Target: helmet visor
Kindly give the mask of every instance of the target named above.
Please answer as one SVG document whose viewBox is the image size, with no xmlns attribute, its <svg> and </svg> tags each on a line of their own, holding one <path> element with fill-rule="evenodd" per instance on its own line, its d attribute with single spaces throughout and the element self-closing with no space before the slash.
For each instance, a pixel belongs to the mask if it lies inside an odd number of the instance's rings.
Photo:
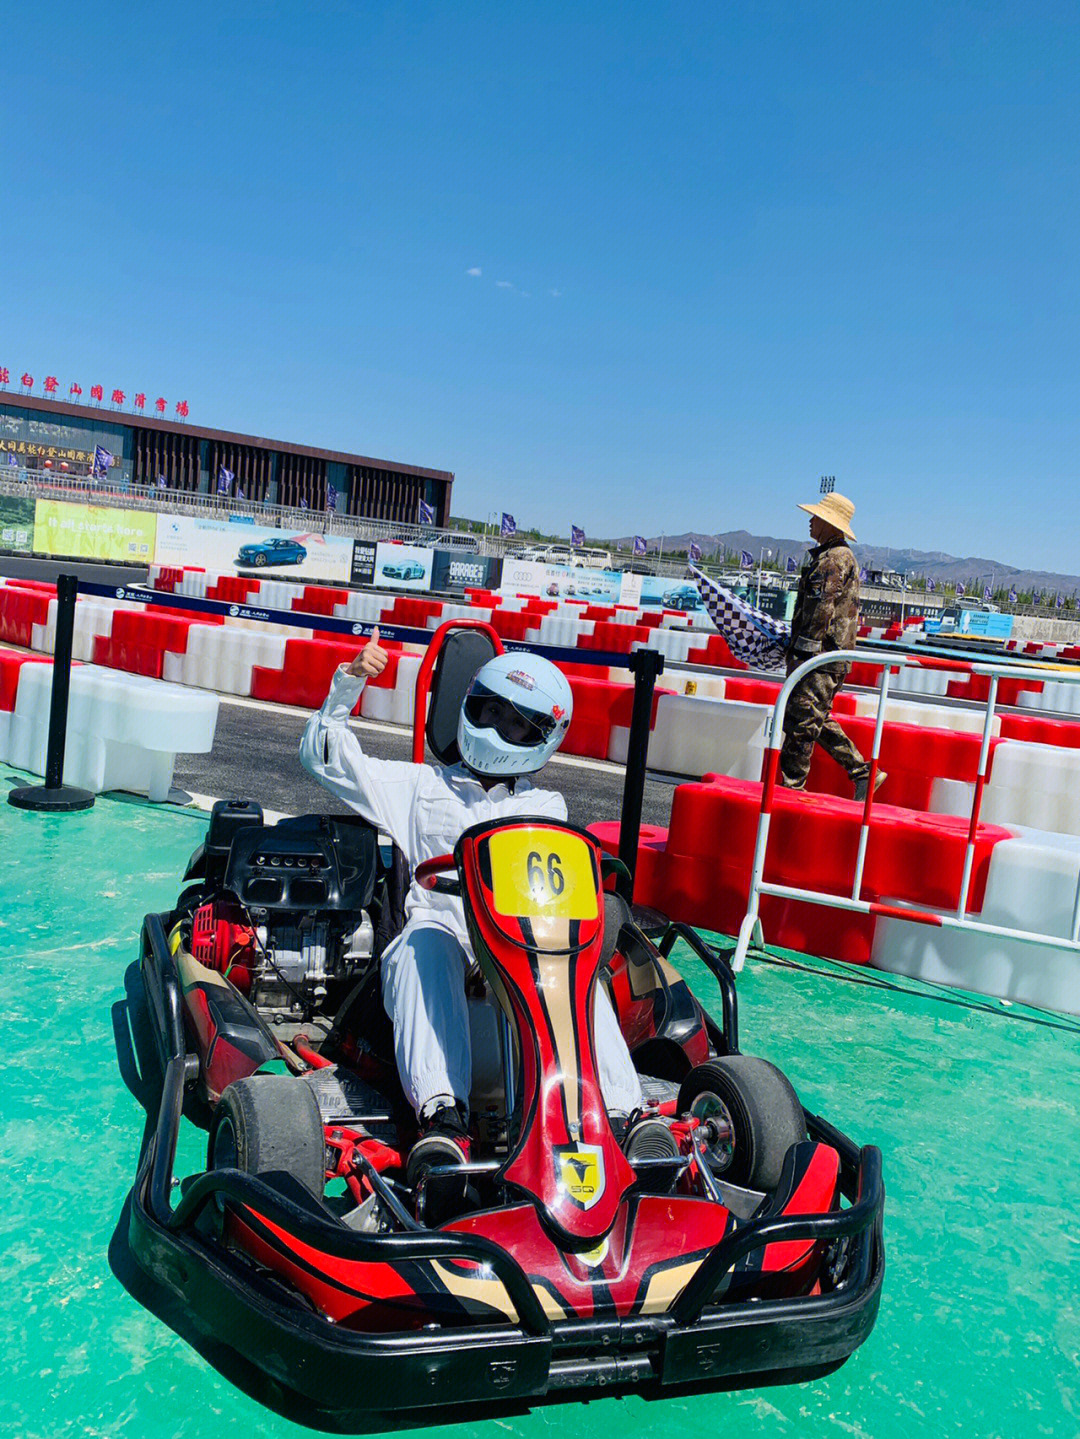
<svg viewBox="0 0 1080 1439">
<path fill-rule="evenodd" d="M 557 722 L 551 711 L 535 710 L 495 693 L 479 682 L 474 682 L 464 702 L 465 715 L 476 729 L 493 728 L 506 743 L 529 749 L 545 742 L 554 731 Z"/>
</svg>

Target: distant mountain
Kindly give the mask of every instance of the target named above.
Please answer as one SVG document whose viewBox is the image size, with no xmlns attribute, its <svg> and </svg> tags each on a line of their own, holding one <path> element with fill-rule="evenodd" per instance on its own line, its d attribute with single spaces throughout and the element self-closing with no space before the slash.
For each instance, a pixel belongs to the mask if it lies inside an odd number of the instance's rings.
<svg viewBox="0 0 1080 1439">
<path fill-rule="evenodd" d="M 958 580 L 969 586 L 978 580 L 995 586 L 1010 585 L 1021 591 L 1036 589 L 1071 594 L 1080 587 L 1080 575 L 1020 569 L 999 560 L 980 557 L 956 557 L 944 553 L 858 544 L 852 547 L 861 564 L 870 569 L 891 569 L 901 573 L 953 583 Z M 699 546 L 706 562 L 716 553 L 748 551 L 753 554 L 756 563 L 762 550 L 771 550 L 774 562 L 793 555 L 799 563 L 812 542 L 808 538 L 796 539 L 751 534 L 743 529 L 715 534 L 693 532 L 663 536 L 664 554 L 686 550 L 691 540 Z M 621 549 L 632 549 L 633 536 L 617 540 Z M 660 543 L 660 537 L 648 539 L 649 552 L 655 553 Z"/>
</svg>

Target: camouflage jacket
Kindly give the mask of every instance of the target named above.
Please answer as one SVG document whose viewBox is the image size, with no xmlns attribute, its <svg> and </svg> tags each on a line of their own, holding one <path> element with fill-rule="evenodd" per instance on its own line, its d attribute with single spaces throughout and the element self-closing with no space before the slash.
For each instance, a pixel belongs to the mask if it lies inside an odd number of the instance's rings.
<svg viewBox="0 0 1080 1439">
<path fill-rule="evenodd" d="M 810 550 L 800 577 L 792 625 L 790 653 L 802 659 L 825 650 L 854 648 L 857 631 L 859 600 L 859 572 L 857 563 L 846 541 L 838 537 Z"/>
</svg>

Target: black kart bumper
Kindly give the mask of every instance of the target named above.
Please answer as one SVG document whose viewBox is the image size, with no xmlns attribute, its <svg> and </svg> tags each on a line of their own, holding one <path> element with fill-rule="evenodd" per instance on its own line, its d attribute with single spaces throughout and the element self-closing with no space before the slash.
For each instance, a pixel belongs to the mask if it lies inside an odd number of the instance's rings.
<svg viewBox="0 0 1080 1439">
<path fill-rule="evenodd" d="M 841 1152 L 842 1187 L 850 1207 L 825 1215 L 768 1219 L 742 1226 L 716 1246 L 668 1314 L 647 1317 L 549 1321 L 524 1272 L 509 1254 L 479 1237 L 445 1233 L 362 1236 L 239 1171 L 219 1170 L 196 1180 L 172 1209 L 173 1164 L 189 1065 L 184 1050 L 174 972 L 158 917 L 148 916 L 142 964 L 166 1070 L 160 1112 L 131 1196 L 130 1243 L 138 1264 L 184 1302 L 198 1328 L 233 1347 L 284 1386 L 327 1410 L 380 1412 L 476 1402 L 526 1400 L 560 1390 L 646 1385 L 755 1383 L 772 1373 L 808 1377 L 839 1364 L 865 1340 L 876 1319 L 884 1270 L 882 1157 L 876 1148 L 859 1149 L 824 1121 L 808 1115 L 810 1132 Z M 301 1240 L 335 1255 L 367 1260 L 471 1259 L 488 1263 L 502 1281 L 518 1314 L 518 1323 L 372 1334 L 343 1329 L 291 1298 L 218 1242 L 199 1216 L 215 1196 L 251 1206 Z M 843 1277 L 828 1295 L 712 1305 L 711 1298 L 730 1267 L 767 1243 L 799 1238 L 847 1239 Z"/>
</svg>

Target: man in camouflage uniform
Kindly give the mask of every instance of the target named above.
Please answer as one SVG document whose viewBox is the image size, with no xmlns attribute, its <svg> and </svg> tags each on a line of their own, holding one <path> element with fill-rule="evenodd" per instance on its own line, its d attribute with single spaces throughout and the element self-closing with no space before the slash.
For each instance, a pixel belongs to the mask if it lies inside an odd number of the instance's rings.
<svg viewBox="0 0 1080 1439">
<path fill-rule="evenodd" d="M 816 545 L 809 553 L 800 577 L 786 665 L 789 674 L 811 656 L 827 650 L 853 650 L 856 641 L 859 600 L 859 569 L 848 543 L 855 539 L 850 527 L 855 505 L 845 497 L 835 492 L 823 496 L 819 503 L 798 506 L 810 514 L 810 534 Z M 846 770 L 855 785 L 855 799 L 865 799 L 870 766 L 830 713 L 833 700 L 851 666 L 846 661 L 821 667 L 807 675 L 791 692 L 784 719 L 784 739 L 780 758 L 781 784 L 792 789 L 804 790 L 815 742 Z M 875 789 L 885 780 L 885 772 L 878 770 Z"/>
</svg>

